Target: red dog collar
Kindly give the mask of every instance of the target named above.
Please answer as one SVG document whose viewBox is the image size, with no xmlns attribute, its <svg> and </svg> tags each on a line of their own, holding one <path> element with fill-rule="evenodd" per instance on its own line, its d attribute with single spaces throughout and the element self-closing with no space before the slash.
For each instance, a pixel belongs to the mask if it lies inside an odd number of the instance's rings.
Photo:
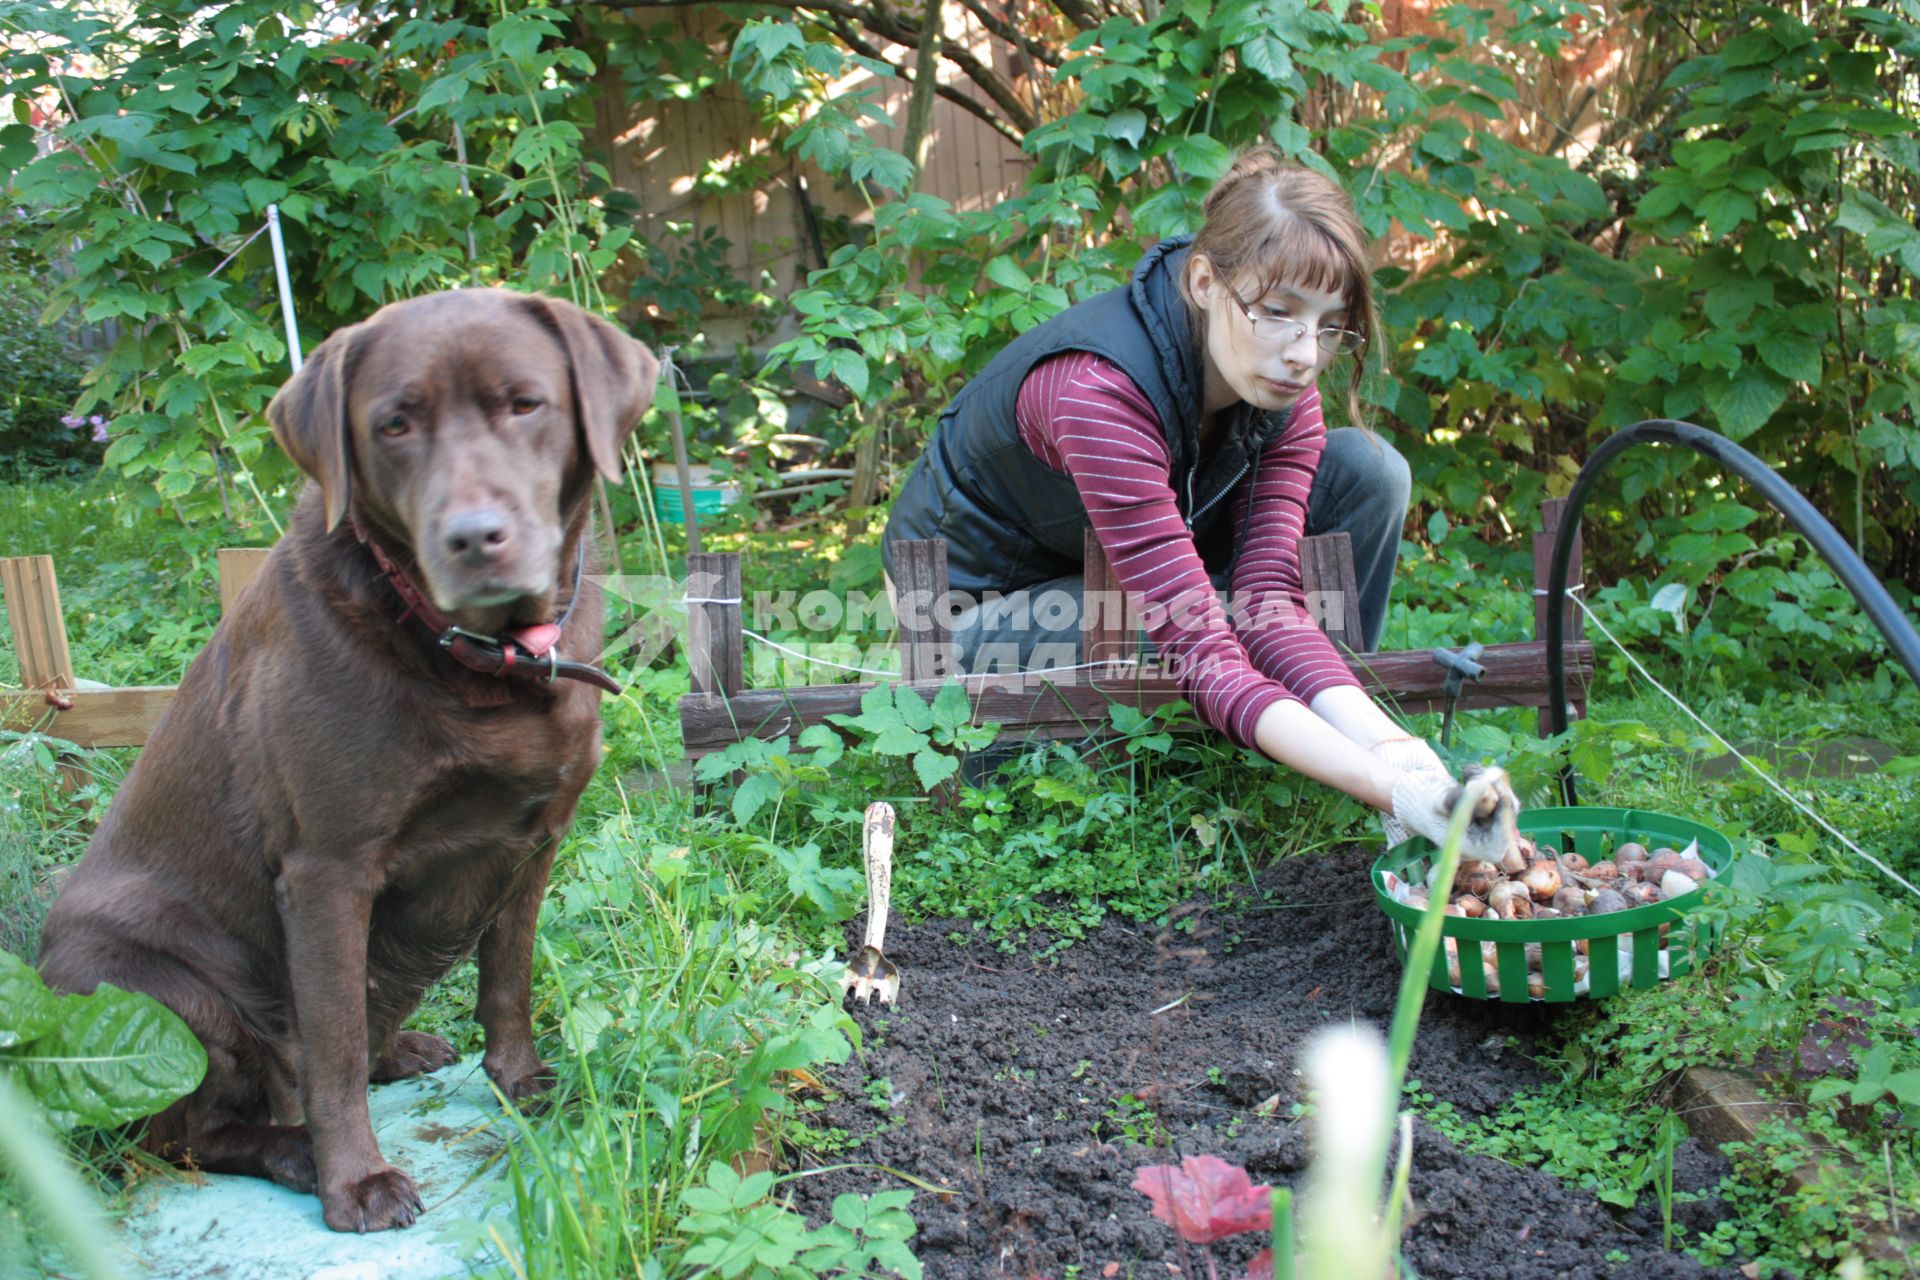
<svg viewBox="0 0 1920 1280">
<path fill-rule="evenodd" d="M 495 637 L 461 628 L 437 608 L 398 563 L 378 543 L 369 537 L 356 518 L 352 522 L 355 535 L 366 546 L 406 607 L 395 620 L 398 625 L 415 618 L 434 634 L 440 647 L 464 667 L 492 677 L 539 680 L 550 685 L 557 678 L 581 680 L 618 696 L 622 687 L 604 671 L 591 665 L 559 659 L 557 645 L 564 627 L 580 597 L 584 573 L 585 543 L 579 545 L 567 609 L 556 621 L 515 628 Z"/>
</svg>

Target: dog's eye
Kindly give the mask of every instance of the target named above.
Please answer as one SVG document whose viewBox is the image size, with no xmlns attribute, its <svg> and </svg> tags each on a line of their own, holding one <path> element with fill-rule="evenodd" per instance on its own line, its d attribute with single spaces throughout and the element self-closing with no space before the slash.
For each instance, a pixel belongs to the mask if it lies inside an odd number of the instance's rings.
<svg viewBox="0 0 1920 1280">
<path fill-rule="evenodd" d="M 513 399 L 511 403 L 512 412 L 516 415 L 523 416 L 531 413 L 542 407 L 544 402 L 536 398 L 528 396 L 518 396 Z"/>
<path fill-rule="evenodd" d="M 409 429 L 409 425 L 405 416 L 399 413 L 393 413 L 378 423 L 377 429 L 383 436 L 394 437 L 406 434 Z"/>
</svg>

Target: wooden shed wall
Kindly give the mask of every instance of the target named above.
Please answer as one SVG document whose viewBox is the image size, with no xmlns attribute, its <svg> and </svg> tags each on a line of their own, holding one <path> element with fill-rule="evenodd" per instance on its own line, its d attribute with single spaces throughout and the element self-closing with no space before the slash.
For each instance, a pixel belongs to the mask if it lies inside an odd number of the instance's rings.
<svg viewBox="0 0 1920 1280">
<path fill-rule="evenodd" d="M 667 222 L 690 223 L 695 234 L 712 226 L 730 243 L 725 259 L 734 277 L 749 280 L 770 276 L 774 291 L 784 295 L 804 282 L 807 271 L 817 265 L 807 234 L 795 177 L 805 174 L 809 197 L 819 215 L 865 221 L 871 216 L 859 195 L 782 152 L 766 136 L 755 109 L 737 86 L 723 83 L 694 100 L 628 104 L 617 75 L 609 73 L 600 100 L 598 141 L 615 186 L 633 195 L 641 210 L 642 235 L 668 237 Z M 1017 146 L 957 105 L 937 97 L 931 117 L 927 169 L 918 188 L 964 209 L 985 207 L 1019 193 L 1030 161 Z M 647 22 L 677 21 L 683 36 L 705 40 L 724 58 L 728 20 L 713 6 L 697 6 L 647 14 Z M 714 164 L 737 163 L 748 157 L 763 157 L 772 176 L 751 190 L 718 195 L 700 191 L 696 180 Z M 910 83 L 900 77 L 884 81 L 879 101 L 894 121 L 891 129 L 873 122 L 867 131 L 877 142 L 898 149 L 903 143 Z M 963 10 L 949 18 L 947 39 L 967 45 L 979 58 L 996 60 L 1011 78 L 1005 50 Z M 705 317 L 709 338 L 723 346 L 746 340 L 746 319 L 712 303 Z M 910 73 L 914 52 L 887 45 L 889 59 Z M 948 62 L 941 80 L 972 93 L 972 85 Z M 863 72 L 846 83 L 849 92 L 877 81 Z"/>
</svg>

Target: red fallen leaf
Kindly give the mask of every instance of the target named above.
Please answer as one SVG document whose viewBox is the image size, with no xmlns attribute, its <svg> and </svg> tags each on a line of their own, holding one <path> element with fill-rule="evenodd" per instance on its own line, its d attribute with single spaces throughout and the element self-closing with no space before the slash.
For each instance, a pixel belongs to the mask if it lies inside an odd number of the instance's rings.
<svg viewBox="0 0 1920 1280">
<path fill-rule="evenodd" d="M 1132 1188 L 1150 1197 L 1155 1217 L 1169 1224 L 1188 1243 L 1208 1243 L 1245 1231 L 1271 1231 L 1271 1188 L 1253 1185 L 1245 1170 L 1210 1155 L 1185 1158 L 1180 1166 L 1156 1165 L 1138 1167 Z"/>
<path fill-rule="evenodd" d="M 1256 1255 L 1249 1263 L 1248 1280 L 1274 1280 L 1274 1254 L 1272 1248 L 1267 1248 Z"/>
</svg>

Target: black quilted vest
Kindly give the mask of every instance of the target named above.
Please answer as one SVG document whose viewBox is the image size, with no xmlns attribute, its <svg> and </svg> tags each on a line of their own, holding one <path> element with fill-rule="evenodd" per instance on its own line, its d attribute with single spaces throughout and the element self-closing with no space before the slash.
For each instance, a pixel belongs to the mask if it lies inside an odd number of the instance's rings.
<svg viewBox="0 0 1920 1280">
<path fill-rule="evenodd" d="M 955 396 L 890 513 L 883 541 L 940 538 L 947 540 L 950 588 L 976 597 L 989 590 L 1006 593 L 1081 571 L 1088 516 L 1072 478 L 1041 463 L 1019 439 L 1015 408 L 1021 384 L 1037 363 L 1068 350 L 1097 353 L 1124 369 L 1156 409 L 1172 460 L 1170 476 L 1179 509 L 1209 572 L 1219 580 L 1237 556 L 1245 534 L 1224 518 L 1236 488 L 1256 482 L 1259 454 L 1284 428 L 1290 412 L 1264 414 L 1241 402 L 1230 410 L 1222 431 L 1201 459 L 1198 443 L 1204 392 L 1204 365 L 1176 281 L 1186 262 L 1190 237 L 1177 237 L 1154 246 L 1139 263 L 1130 284 L 1075 305 L 1013 341 Z"/>
</svg>

